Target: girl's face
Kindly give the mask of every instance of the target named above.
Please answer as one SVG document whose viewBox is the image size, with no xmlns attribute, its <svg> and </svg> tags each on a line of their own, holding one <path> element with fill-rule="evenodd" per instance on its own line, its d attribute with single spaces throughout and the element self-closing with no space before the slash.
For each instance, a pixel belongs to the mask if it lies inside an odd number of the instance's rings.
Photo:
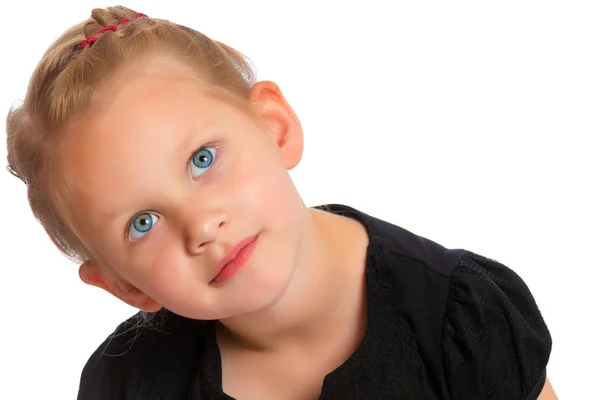
<svg viewBox="0 0 600 400">
<path fill-rule="evenodd" d="M 299 162 L 302 151 L 302 134 L 300 125 L 275 84 L 263 81 L 254 87 L 252 94 L 258 119 L 254 119 L 229 103 L 204 91 L 192 80 L 153 74 L 142 76 L 131 73 L 122 77 L 126 84 L 118 86 L 107 107 L 73 121 L 69 126 L 60 150 L 61 171 L 72 185 L 64 194 L 69 204 L 68 220 L 81 239 L 96 256 L 90 266 L 93 283 L 100 281 L 102 287 L 115 287 L 113 280 L 123 279 L 161 306 L 181 315 L 198 319 L 220 319 L 259 310 L 274 302 L 284 291 L 291 278 L 302 241 L 307 212 L 287 172 Z M 226 282 L 214 282 L 220 260 L 237 244 L 257 235 L 254 251 L 244 266 Z"/>
</svg>

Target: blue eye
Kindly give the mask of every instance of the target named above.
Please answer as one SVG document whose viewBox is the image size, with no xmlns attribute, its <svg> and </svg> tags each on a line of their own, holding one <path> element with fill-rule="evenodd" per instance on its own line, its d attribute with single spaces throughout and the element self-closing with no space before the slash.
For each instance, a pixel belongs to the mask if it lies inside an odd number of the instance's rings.
<svg viewBox="0 0 600 400">
<path fill-rule="evenodd" d="M 146 212 L 136 215 L 134 219 L 131 223 L 129 230 L 129 240 L 135 240 L 139 239 L 152 229 L 158 220 L 158 216 L 153 213 Z"/>
<path fill-rule="evenodd" d="M 193 177 L 195 178 L 201 175 L 213 164 L 216 153 L 216 149 L 212 147 L 208 148 L 202 148 L 195 153 L 190 160 L 190 170 Z"/>
</svg>

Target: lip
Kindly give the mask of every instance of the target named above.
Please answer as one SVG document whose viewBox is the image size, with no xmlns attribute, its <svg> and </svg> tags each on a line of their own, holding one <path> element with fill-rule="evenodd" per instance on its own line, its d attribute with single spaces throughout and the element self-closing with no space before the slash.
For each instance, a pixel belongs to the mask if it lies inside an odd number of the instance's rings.
<svg viewBox="0 0 600 400">
<path fill-rule="evenodd" d="M 237 273 L 246 263 L 252 255 L 256 246 L 258 240 L 259 234 L 256 234 L 241 241 L 230 249 L 224 257 L 218 263 L 216 276 L 209 283 L 221 283 L 227 281 Z"/>
</svg>

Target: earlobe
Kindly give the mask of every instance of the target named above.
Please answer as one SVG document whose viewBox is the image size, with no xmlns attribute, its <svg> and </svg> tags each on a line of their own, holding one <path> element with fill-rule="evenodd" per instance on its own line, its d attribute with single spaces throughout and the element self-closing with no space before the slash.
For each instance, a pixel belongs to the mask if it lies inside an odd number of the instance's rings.
<svg viewBox="0 0 600 400">
<path fill-rule="evenodd" d="M 80 265 L 79 272 L 80 279 L 85 283 L 89 285 L 95 286 L 105 290 L 112 294 L 116 296 L 115 294 L 102 276 L 100 268 L 93 262 L 89 260 Z"/>
<path fill-rule="evenodd" d="M 154 312 L 160 310 L 161 306 L 146 294 L 127 282 L 114 275 L 105 271 L 92 261 L 87 261 L 80 265 L 79 272 L 80 279 L 86 284 L 98 287 L 108 292 L 131 306 L 147 312 Z"/>
<path fill-rule="evenodd" d="M 300 161 L 303 151 L 303 133 L 301 125 L 295 113 L 284 97 L 279 88 L 274 82 L 268 81 L 262 81 L 255 84 L 252 88 L 250 94 L 250 99 L 252 103 L 256 105 L 259 116 L 269 131 L 274 143 L 278 149 L 286 167 L 288 170 L 294 168 Z"/>
</svg>

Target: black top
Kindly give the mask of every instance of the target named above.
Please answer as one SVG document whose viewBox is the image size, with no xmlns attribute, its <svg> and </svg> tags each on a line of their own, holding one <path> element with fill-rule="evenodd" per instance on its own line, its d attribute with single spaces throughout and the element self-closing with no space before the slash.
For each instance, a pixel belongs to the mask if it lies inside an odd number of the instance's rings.
<svg viewBox="0 0 600 400">
<path fill-rule="evenodd" d="M 517 274 L 499 262 L 463 249 L 450 249 L 396 226 L 343 205 L 330 205 L 317 208 L 359 220 L 366 228 L 370 239 L 366 269 L 367 293 L 367 330 L 362 343 L 350 358 L 325 377 L 320 399 L 401 399 L 536 400 L 543 387 L 552 343 L 550 334 L 527 286 Z M 222 391 L 220 354 L 215 335 L 215 321 L 194 321 L 163 310 L 155 314 L 149 325 L 139 313 L 119 326 L 89 359 L 82 373 L 78 400 L 108 399 L 119 400 L 232 399 Z"/>
</svg>

